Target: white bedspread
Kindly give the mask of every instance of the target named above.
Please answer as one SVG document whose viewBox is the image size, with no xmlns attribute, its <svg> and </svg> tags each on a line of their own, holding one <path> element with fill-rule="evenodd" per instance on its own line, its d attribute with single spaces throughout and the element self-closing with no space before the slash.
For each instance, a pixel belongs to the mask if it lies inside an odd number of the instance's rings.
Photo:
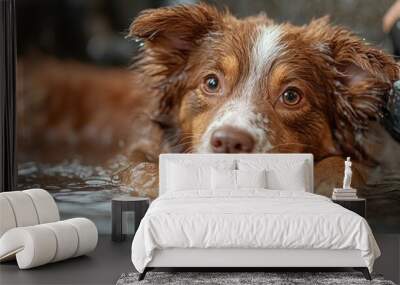
<svg viewBox="0 0 400 285">
<path fill-rule="evenodd" d="M 247 192 L 242 190 L 229 193 L 222 193 L 217 197 L 196 191 L 186 191 L 177 195 L 172 192 L 163 195 L 154 201 L 140 224 L 133 241 L 132 248 L 132 262 L 140 273 L 152 259 L 153 251 L 157 249 L 174 248 L 243 248 L 338 249 L 359 249 L 367 267 L 372 271 L 374 260 L 380 255 L 380 251 L 372 234 L 370 227 L 362 217 L 332 202 L 326 197 L 305 192 L 249 189 Z"/>
</svg>

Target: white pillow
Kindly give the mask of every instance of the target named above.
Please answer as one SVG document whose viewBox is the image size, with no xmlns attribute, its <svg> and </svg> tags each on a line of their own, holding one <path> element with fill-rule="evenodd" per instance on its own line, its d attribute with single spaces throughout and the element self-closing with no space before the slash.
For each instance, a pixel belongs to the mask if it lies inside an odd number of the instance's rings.
<svg viewBox="0 0 400 285">
<path fill-rule="evenodd" d="M 266 169 L 267 187 L 268 189 L 277 190 L 304 191 L 308 188 L 307 164 L 303 160 L 299 161 L 293 160 L 264 159 L 240 159 L 238 162 L 238 166 L 239 170 L 257 170 Z"/>
<path fill-rule="evenodd" d="M 181 164 L 171 163 L 168 166 L 167 191 L 174 191 L 197 190 L 207 190 L 211 189 L 211 176 L 210 178 L 211 167 L 201 166 L 189 166 Z"/>
<path fill-rule="evenodd" d="M 307 188 L 307 184 L 306 171 L 304 162 L 302 163 L 294 164 L 292 167 L 283 169 L 271 169 L 267 171 L 267 177 L 268 185 L 267 183 L 269 189 L 280 190 L 301 191 L 305 192 Z"/>
<path fill-rule="evenodd" d="M 236 170 L 236 175 L 237 187 L 238 189 L 243 188 L 267 188 L 267 178 L 266 173 L 267 173 L 265 169 L 261 170 Z"/>
<path fill-rule="evenodd" d="M 226 169 L 220 169 L 212 168 L 211 173 L 211 182 L 212 186 L 211 186 L 213 190 L 230 190 L 228 191 L 236 190 L 236 170 Z"/>
</svg>

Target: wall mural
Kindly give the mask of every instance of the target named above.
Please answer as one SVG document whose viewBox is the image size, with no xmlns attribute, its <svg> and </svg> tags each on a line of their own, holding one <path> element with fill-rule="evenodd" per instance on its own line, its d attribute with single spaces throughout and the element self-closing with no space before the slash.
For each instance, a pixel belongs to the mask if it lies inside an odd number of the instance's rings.
<svg viewBox="0 0 400 285">
<path fill-rule="evenodd" d="M 350 9 L 364 11 L 365 30 L 356 30 L 368 39 L 353 35 L 340 25 L 352 20 L 352 13 L 333 1 L 308 1 L 304 8 L 319 7 L 300 20 L 282 12 L 285 6 L 278 1 L 272 1 L 265 7 L 257 1 L 254 9 L 271 11 L 269 18 L 301 24 L 295 34 L 285 33 L 285 25 L 279 32 L 271 29 L 263 40 L 253 23 L 264 22 L 269 26 L 272 21 L 264 15 L 255 16 L 245 23 L 237 21 L 237 27 L 225 27 L 222 21 L 223 13 L 210 6 L 202 5 L 190 8 L 165 8 L 142 14 L 130 25 L 131 21 L 144 6 L 117 1 L 109 7 L 100 0 L 98 6 L 65 7 L 82 11 L 76 20 L 64 15 L 55 27 L 47 25 L 55 19 L 43 17 L 41 24 L 28 26 L 19 23 L 18 95 L 18 189 L 41 187 L 51 191 L 66 214 L 103 215 L 111 196 L 121 193 L 158 197 L 158 154 L 169 152 L 198 152 L 313 153 L 315 161 L 315 192 L 329 197 L 334 187 L 342 186 L 345 157 L 351 156 L 353 163 L 353 186 L 358 189 L 358 195 L 368 199 L 368 219 L 375 230 L 400 233 L 400 83 L 396 84 L 399 68 L 389 51 L 367 44 L 367 39 L 377 43 L 382 35 L 376 32 L 377 23 L 392 1 L 387 1 L 378 9 L 370 9 L 360 1 L 351 1 Z M 241 9 L 242 1 L 228 3 L 237 15 L 250 15 L 257 11 Z M 49 1 L 48 6 L 36 8 L 63 13 Z M 86 29 L 70 29 L 72 20 Z M 134 14 L 115 17 L 130 8 Z M 333 18 L 310 19 L 331 13 Z M 283 35 L 286 46 L 279 45 Z M 21 3 L 20 11 L 27 5 L 35 4 Z"/>
</svg>

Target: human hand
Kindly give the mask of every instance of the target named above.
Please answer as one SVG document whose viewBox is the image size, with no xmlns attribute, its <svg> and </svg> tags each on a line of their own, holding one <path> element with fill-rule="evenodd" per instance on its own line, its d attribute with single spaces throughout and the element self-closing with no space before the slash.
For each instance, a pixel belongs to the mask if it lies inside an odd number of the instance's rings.
<svg viewBox="0 0 400 285">
<path fill-rule="evenodd" d="M 383 27 L 383 31 L 386 33 L 390 32 L 390 31 L 392 27 L 400 17 L 400 0 L 397 0 L 389 9 L 384 16 L 383 19 L 382 23 Z"/>
</svg>

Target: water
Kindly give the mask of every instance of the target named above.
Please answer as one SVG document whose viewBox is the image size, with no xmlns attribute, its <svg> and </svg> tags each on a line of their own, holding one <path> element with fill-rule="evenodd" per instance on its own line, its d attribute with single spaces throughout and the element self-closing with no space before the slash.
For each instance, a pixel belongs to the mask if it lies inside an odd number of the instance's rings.
<svg viewBox="0 0 400 285">
<path fill-rule="evenodd" d="M 98 229 L 99 233 L 107 234 L 111 234 L 111 201 L 112 197 L 124 194 L 131 194 L 134 190 L 130 187 L 122 184 L 116 173 L 129 165 L 126 157 L 120 155 L 100 165 L 97 163 L 89 164 L 80 158 L 76 158 L 69 160 L 66 159 L 58 163 L 31 161 L 23 162 L 18 165 L 18 183 L 17 188 L 20 190 L 31 188 L 42 188 L 48 190 L 53 196 L 58 206 L 62 220 L 77 217 L 85 217 L 95 222 Z"/>
<path fill-rule="evenodd" d="M 85 163 L 82 159 L 76 158 L 70 160 L 66 159 L 58 163 L 54 163 L 34 161 L 21 162 L 18 166 L 18 183 L 17 188 L 20 189 L 39 187 L 49 190 L 60 191 L 93 191 L 110 190 L 116 192 L 123 192 L 128 193 L 134 191 L 130 187 L 122 184 L 117 174 L 120 170 L 130 165 L 125 156 L 120 155 L 112 160 L 107 162 L 103 165 L 99 164 L 91 164 Z"/>
</svg>

